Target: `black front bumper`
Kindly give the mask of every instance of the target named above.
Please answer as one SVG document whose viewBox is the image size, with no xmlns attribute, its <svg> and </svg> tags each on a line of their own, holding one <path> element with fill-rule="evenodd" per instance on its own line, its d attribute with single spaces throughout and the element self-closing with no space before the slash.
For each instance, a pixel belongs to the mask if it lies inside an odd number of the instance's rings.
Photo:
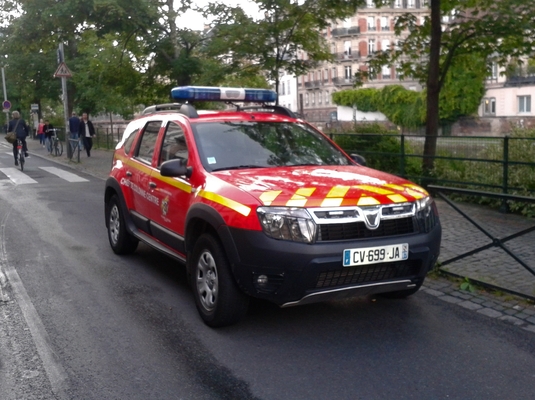
<svg viewBox="0 0 535 400">
<path fill-rule="evenodd" d="M 229 228 L 225 245 L 236 281 L 245 292 L 251 296 L 268 300 L 282 306 L 288 306 L 341 298 L 412 289 L 422 283 L 428 271 L 434 266 L 440 252 L 441 228 L 439 223 L 429 232 L 391 237 L 307 244 L 277 240 L 267 237 L 264 233 Z M 409 260 L 352 267 L 343 267 L 342 260 L 343 250 L 350 249 L 390 245 L 408 242 L 409 248 Z"/>
</svg>

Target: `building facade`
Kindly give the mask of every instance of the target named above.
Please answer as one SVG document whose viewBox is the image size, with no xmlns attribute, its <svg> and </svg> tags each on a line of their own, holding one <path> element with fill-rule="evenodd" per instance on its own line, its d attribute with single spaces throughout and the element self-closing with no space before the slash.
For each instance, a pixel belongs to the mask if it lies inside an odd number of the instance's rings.
<svg viewBox="0 0 535 400">
<path fill-rule="evenodd" d="M 389 49 L 396 45 L 399 39 L 395 34 L 394 29 L 396 18 L 402 14 L 412 12 L 415 16 L 418 23 L 429 14 L 428 5 L 422 0 L 393 0 L 389 6 L 377 8 L 372 0 L 367 0 L 366 7 L 358 10 L 356 14 L 346 20 L 333 22 L 330 27 L 322 33 L 329 44 L 335 61 L 322 63 L 305 75 L 297 77 L 297 104 L 298 110 L 310 123 L 321 124 L 331 121 L 336 114 L 336 105 L 332 103 L 331 97 L 333 92 L 350 89 L 355 85 L 354 76 L 357 71 L 366 68 L 366 62 L 373 53 Z M 395 66 L 385 66 L 375 78 L 365 83 L 363 87 L 374 87 L 381 88 L 387 85 L 401 84 L 408 89 L 421 90 L 421 85 L 414 81 L 403 80 L 397 73 Z"/>
</svg>

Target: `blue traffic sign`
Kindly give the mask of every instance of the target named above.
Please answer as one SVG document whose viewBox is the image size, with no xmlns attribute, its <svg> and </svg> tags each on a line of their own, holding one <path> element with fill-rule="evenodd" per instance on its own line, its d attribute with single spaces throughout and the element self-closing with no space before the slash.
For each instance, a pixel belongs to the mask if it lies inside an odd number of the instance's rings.
<svg viewBox="0 0 535 400">
<path fill-rule="evenodd" d="M 6 99 L 3 103 L 3 108 L 7 110 L 9 110 L 11 107 L 11 103 L 7 100 Z"/>
</svg>

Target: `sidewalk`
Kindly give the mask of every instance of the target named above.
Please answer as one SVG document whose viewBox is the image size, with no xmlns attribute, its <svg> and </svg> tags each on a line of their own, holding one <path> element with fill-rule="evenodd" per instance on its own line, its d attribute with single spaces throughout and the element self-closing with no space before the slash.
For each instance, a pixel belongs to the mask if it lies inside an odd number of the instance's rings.
<svg viewBox="0 0 535 400">
<path fill-rule="evenodd" d="M 423 291 L 445 301 L 452 303 L 495 319 L 499 319 L 524 328 L 535 333 L 535 305 L 522 298 L 506 294 L 502 295 L 488 293 L 481 290 L 473 292 L 460 289 L 460 282 L 453 279 L 447 279 L 436 274 L 430 274 L 422 287 Z M 535 277 L 497 246 L 446 265 L 444 269 L 461 276 L 471 278 L 531 297 L 535 297 Z M 446 260 L 491 242 L 491 240 L 466 220 L 443 200 L 437 200 L 443 231 L 440 261 Z M 37 141 L 30 138 L 27 142 L 30 155 L 42 157 L 104 180 L 108 177 L 114 150 L 91 149 L 91 157 L 87 157 L 85 151 L 80 153 L 80 162 L 68 160 L 65 147 L 62 157 L 51 156 Z M 503 214 L 478 205 L 466 204 L 459 207 L 495 237 L 501 238 L 521 230 L 535 225 L 535 220 L 511 214 Z M 535 271 L 535 231 L 507 242 L 506 245 Z"/>
</svg>

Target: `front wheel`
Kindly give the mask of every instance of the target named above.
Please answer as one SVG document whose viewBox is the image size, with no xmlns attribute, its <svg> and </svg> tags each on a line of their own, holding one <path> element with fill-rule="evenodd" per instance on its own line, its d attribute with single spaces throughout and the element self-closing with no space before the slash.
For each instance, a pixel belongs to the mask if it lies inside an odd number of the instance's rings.
<svg viewBox="0 0 535 400">
<path fill-rule="evenodd" d="M 237 322 L 247 313 L 249 297 L 239 289 L 230 271 L 230 266 L 223 248 L 219 241 L 212 234 L 203 234 L 196 243 L 192 253 L 188 260 L 191 264 L 188 269 L 191 273 L 191 282 L 198 311 L 205 324 L 212 327 L 221 327 L 231 325 Z"/>
<path fill-rule="evenodd" d="M 116 254 L 128 254 L 132 253 L 136 250 L 139 241 L 128 232 L 126 228 L 126 224 L 118 198 L 115 194 L 110 199 L 106 206 L 106 217 L 107 221 L 109 242 L 112 249 Z"/>
</svg>

